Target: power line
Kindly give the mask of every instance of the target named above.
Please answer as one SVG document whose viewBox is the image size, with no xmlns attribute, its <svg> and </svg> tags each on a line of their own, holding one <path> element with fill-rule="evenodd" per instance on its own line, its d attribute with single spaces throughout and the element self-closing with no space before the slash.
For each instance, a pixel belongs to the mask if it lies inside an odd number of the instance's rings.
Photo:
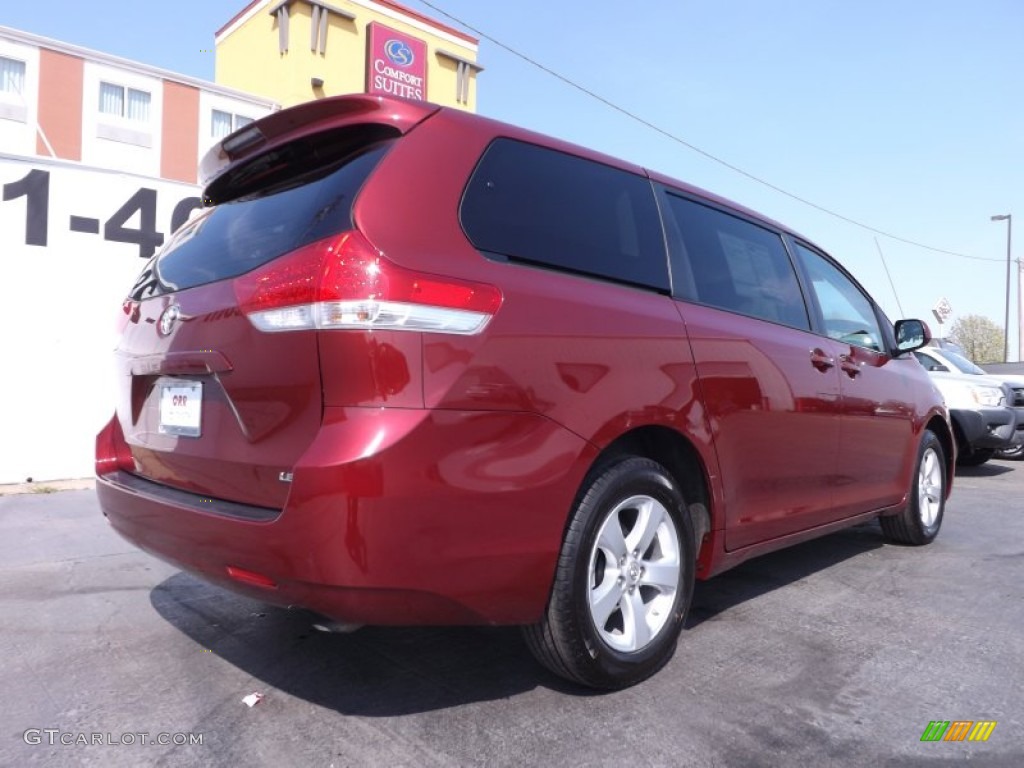
<svg viewBox="0 0 1024 768">
<path fill-rule="evenodd" d="M 906 244 L 937 253 L 980 261 L 998 262 L 1002 264 L 1002 259 L 962 253 L 939 248 L 893 234 L 846 216 L 802 197 L 739 167 L 693 144 L 681 137 L 623 107 L 552 69 L 426 0 L 418 0 L 425 6 L 516 57 L 634 121 L 710 160 L 776 192 L 828 215 L 862 229 Z"/>
</svg>

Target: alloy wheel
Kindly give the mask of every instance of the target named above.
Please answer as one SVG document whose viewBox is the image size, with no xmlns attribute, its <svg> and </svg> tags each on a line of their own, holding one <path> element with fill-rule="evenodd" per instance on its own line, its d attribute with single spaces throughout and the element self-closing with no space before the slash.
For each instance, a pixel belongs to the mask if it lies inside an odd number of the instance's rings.
<svg viewBox="0 0 1024 768">
<path fill-rule="evenodd" d="M 589 558 L 589 587 L 588 602 L 591 617 L 601 639 L 615 650 L 622 652 L 638 652 L 655 640 L 668 622 L 679 586 L 681 563 L 678 531 L 670 515 L 661 502 L 649 496 L 637 495 L 621 501 L 608 514 L 602 523 Z"/>
</svg>

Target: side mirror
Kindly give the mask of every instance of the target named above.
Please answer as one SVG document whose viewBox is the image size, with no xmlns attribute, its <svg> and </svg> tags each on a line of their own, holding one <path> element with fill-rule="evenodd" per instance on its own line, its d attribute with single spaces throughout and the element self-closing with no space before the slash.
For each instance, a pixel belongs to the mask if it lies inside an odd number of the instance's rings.
<svg viewBox="0 0 1024 768">
<path fill-rule="evenodd" d="M 925 346 L 932 338 L 930 331 L 926 323 L 917 319 L 904 319 L 896 322 L 894 326 L 898 353 L 909 352 Z"/>
</svg>

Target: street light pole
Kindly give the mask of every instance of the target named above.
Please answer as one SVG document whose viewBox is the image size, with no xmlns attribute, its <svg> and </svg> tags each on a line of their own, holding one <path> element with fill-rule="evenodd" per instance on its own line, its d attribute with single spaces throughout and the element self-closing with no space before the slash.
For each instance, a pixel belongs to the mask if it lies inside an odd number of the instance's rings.
<svg viewBox="0 0 1024 768">
<path fill-rule="evenodd" d="M 1018 362 L 1024 362 L 1024 313 L 1022 313 L 1022 298 L 1024 298 L 1024 266 L 1019 256 L 1016 261 L 1017 265 L 1017 275 L 1018 283 L 1017 287 L 1018 341 Z"/>
<path fill-rule="evenodd" d="M 1004 362 L 1008 362 L 1009 311 L 1010 300 L 1011 258 L 1012 220 L 1012 214 L 1006 214 L 1002 215 L 995 215 L 990 217 L 992 221 L 1000 221 L 1005 220 L 1007 223 L 1007 249 L 1006 272 L 1006 290 L 1004 324 Z"/>
</svg>

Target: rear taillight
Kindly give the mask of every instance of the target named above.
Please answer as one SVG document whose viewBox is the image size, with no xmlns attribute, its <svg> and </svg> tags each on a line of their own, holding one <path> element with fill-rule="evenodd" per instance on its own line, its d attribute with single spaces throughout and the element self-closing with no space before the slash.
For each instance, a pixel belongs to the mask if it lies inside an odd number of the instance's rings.
<svg viewBox="0 0 1024 768">
<path fill-rule="evenodd" d="M 271 332 L 311 329 L 377 329 L 427 331 L 467 335 L 481 332 L 501 304 L 501 293 L 493 286 L 408 270 L 391 262 L 372 246 L 360 232 L 354 230 L 309 245 L 235 280 L 234 289 L 241 310 L 260 331 Z"/>
<path fill-rule="evenodd" d="M 118 315 L 116 323 L 115 332 L 118 334 L 122 333 L 129 322 L 137 323 L 140 315 L 140 303 L 127 297 L 123 302 L 122 307 L 122 312 Z"/>
</svg>

